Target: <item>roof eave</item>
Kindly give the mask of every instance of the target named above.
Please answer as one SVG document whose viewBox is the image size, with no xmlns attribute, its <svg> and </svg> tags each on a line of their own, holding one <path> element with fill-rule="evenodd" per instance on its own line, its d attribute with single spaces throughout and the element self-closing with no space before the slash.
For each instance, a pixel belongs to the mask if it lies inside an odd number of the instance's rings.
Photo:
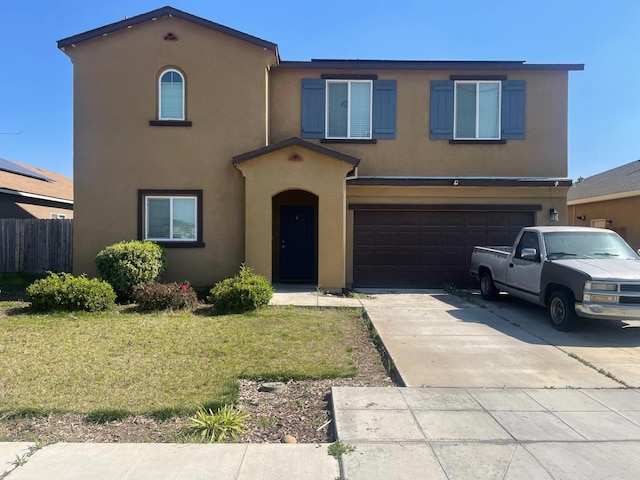
<svg viewBox="0 0 640 480">
<path fill-rule="evenodd" d="M 432 61 L 410 60 L 331 60 L 291 61 L 282 61 L 279 66 L 283 68 L 326 69 L 349 70 L 368 69 L 391 70 L 548 70 L 571 71 L 584 71 L 584 64 L 528 64 L 523 61 Z"/>
<path fill-rule="evenodd" d="M 232 164 L 237 167 L 240 164 L 247 161 L 264 155 L 273 152 L 292 146 L 298 146 L 333 158 L 340 161 L 353 165 L 354 167 L 359 165 L 360 159 L 304 140 L 297 137 L 290 137 L 292 138 L 251 151 L 232 157 Z"/>
</svg>

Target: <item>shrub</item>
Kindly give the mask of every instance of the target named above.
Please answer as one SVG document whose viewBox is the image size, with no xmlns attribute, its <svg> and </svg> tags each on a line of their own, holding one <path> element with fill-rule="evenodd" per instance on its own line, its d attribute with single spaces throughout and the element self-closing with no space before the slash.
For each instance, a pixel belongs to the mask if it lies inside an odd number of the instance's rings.
<svg viewBox="0 0 640 480">
<path fill-rule="evenodd" d="M 273 295 L 273 289 L 268 280 L 263 276 L 256 274 L 249 268 L 243 265 L 238 274 L 233 277 L 218 282 L 211 290 L 211 295 L 207 298 L 215 307 L 219 311 L 225 313 L 239 313 L 257 309 L 266 306 L 269 302 Z"/>
<path fill-rule="evenodd" d="M 107 247 L 98 253 L 96 263 L 102 278 L 112 285 L 120 301 L 126 301 L 131 300 L 134 286 L 158 280 L 163 276 L 166 269 L 166 259 L 164 249 L 157 244 L 147 241 L 123 241 Z"/>
<path fill-rule="evenodd" d="M 180 284 L 176 283 L 166 283 L 151 282 L 134 287 L 133 294 L 133 301 L 138 305 L 138 309 L 142 311 L 183 310 L 194 310 L 198 304 L 198 299 L 194 290 L 193 290 L 186 281 Z"/>
<path fill-rule="evenodd" d="M 32 308 L 36 311 L 52 311 L 56 310 L 69 311 L 79 311 L 84 310 L 89 312 L 111 310 L 115 308 L 116 294 L 109 283 L 96 279 L 88 279 L 84 275 L 77 277 L 67 273 L 58 274 L 50 272 L 47 277 L 36 281 L 26 288 L 27 294 L 32 303 Z"/>
<path fill-rule="evenodd" d="M 192 433 L 200 436 L 201 440 L 207 442 L 211 443 L 237 439 L 241 434 L 248 429 L 245 422 L 249 415 L 240 409 L 236 409 L 231 405 L 226 405 L 218 409 L 215 413 L 210 409 L 206 409 L 202 406 L 199 407 L 194 417 L 190 418 L 191 423 L 187 425 L 187 430 Z"/>
</svg>

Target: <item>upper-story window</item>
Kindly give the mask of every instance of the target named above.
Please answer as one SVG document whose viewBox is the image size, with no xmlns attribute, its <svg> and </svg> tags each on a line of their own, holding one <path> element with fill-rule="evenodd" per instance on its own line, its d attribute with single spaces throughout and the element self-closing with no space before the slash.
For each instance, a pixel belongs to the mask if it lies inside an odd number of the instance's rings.
<svg viewBox="0 0 640 480">
<path fill-rule="evenodd" d="M 159 114 L 158 118 L 161 120 L 184 120 L 185 116 L 184 112 L 185 86 L 184 76 L 178 71 L 174 69 L 164 71 L 160 76 L 159 83 Z"/>
<path fill-rule="evenodd" d="M 521 140 L 525 138 L 526 102 L 526 82 L 522 80 L 508 80 L 504 77 L 475 79 L 471 78 L 457 79 L 450 80 L 432 80 L 430 91 L 430 140 L 449 140 L 455 143 L 492 142 L 503 143 L 507 140 Z"/>
<path fill-rule="evenodd" d="M 454 138 L 459 139 L 490 140 L 500 140 L 500 125 L 501 81 L 455 81 L 454 113 L 455 119 L 454 123 L 455 127 Z"/>
<path fill-rule="evenodd" d="M 375 75 L 360 75 L 356 78 L 351 79 L 344 76 L 327 74 L 324 78 L 312 78 L 302 79 L 301 137 L 340 142 L 372 142 L 379 139 L 396 139 L 396 115 L 397 91 L 396 80 L 378 80 Z"/>
<path fill-rule="evenodd" d="M 326 138 L 347 139 L 372 139 L 372 80 L 327 80 L 326 91 Z"/>
</svg>

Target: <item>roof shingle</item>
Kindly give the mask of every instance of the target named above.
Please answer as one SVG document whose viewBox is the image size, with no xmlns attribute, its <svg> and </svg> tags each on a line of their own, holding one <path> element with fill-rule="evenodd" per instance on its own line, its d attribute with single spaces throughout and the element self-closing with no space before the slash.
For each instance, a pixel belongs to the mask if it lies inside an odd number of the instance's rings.
<svg viewBox="0 0 640 480">
<path fill-rule="evenodd" d="M 568 190 L 567 201 L 573 201 L 583 199 L 637 191 L 640 196 L 640 159 L 632 162 L 578 181 Z"/>
<path fill-rule="evenodd" d="M 73 179 L 54 172 L 45 170 L 19 162 L 11 161 L 13 163 L 24 169 L 34 172 L 36 175 L 45 177 L 50 181 L 31 177 L 6 171 L 0 169 L 0 189 L 13 190 L 19 192 L 45 196 L 57 199 L 73 201 Z"/>
</svg>

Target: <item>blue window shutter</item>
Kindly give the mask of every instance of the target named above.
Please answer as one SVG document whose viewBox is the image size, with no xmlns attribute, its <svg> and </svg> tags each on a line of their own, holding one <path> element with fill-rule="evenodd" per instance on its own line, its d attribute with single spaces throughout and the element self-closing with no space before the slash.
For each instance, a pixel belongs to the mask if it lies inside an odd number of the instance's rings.
<svg viewBox="0 0 640 480">
<path fill-rule="evenodd" d="M 373 85 L 373 139 L 395 139 L 396 135 L 396 115 L 397 93 L 397 80 L 374 80 Z"/>
<path fill-rule="evenodd" d="M 430 90 L 430 139 L 434 140 L 453 139 L 454 115 L 454 81 L 448 80 L 444 81 L 436 80 L 432 80 Z"/>
<path fill-rule="evenodd" d="M 302 79 L 302 100 L 301 123 L 301 138 L 325 138 L 325 88 L 326 81 L 323 79 L 317 79 Z"/>
<path fill-rule="evenodd" d="M 525 138 L 525 115 L 526 93 L 526 82 L 523 80 L 502 81 L 502 139 L 511 140 L 521 140 Z"/>
</svg>

